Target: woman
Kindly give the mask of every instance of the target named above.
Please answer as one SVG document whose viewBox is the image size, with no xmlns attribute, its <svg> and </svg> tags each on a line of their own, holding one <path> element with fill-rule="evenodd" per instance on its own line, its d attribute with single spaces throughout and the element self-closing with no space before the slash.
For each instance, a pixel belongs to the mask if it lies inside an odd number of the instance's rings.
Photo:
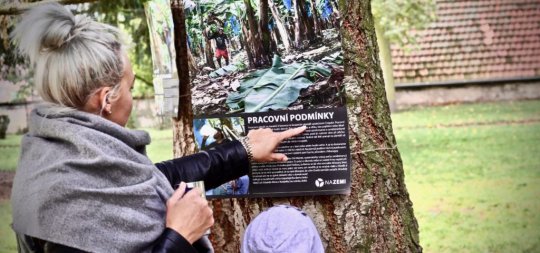
<svg viewBox="0 0 540 253">
<path fill-rule="evenodd" d="M 20 252 L 197 252 L 201 242 L 196 243 L 213 224 L 212 212 L 198 188 L 186 193 L 184 181 L 204 180 L 209 189 L 247 173 L 250 160 L 258 162 L 288 160 L 284 154 L 272 153 L 283 139 L 302 133 L 306 128 L 298 128 L 279 133 L 266 129 L 251 131 L 247 138 L 222 145 L 210 151 L 153 165 L 145 154 L 145 147 L 150 141 L 148 133 L 124 128 L 131 112 L 132 102 L 130 91 L 133 87 L 134 75 L 124 45 L 116 28 L 93 21 L 84 16 L 75 16 L 59 4 L 47 4 L 32 9 L 25 15 L 12 34 L 20 52 L 28 56 L 35 68 L 35 88 L 49 105 L 35 109 L 30 116 L 28 134 L 23 138 L 21 155 L 12 191 L 13 227 L 16 233 Z"/>
</svg>

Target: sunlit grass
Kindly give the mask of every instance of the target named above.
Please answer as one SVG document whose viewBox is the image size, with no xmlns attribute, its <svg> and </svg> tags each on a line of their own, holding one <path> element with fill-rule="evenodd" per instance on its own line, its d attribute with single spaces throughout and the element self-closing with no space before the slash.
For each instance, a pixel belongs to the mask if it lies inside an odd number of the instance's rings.
<svg viewBox="0 0 540 253">
<path fill-rule="evenodd" d="M 0 252 L 6 253 L 13 252 L 17 252 L 17 247 L 16 243 L 15 236 L 11 227 L 11 206 L 8 200 L 0 200 Z"/>
<path fill-rule="evenodd" d="M 8 134 L 5 139 L 0 139 L 0 170 L 7 171 L 15 171 L 19 157 L 20 149 L 20 141 L 22 137 L 21 135 L 16 135 Z"/>
<path fill-rule="evenodd" d="M 150 134 L 152 140 L 150 145 L 147 148 L 147 154 L 150 159 L 155 163 L 163 161 L 173 159 L 173 136 L 172 129 L 165 129 L 161 130 L 155 129 L 143 129 Z"/>
<path fill-rule="evenodd" d="M 436 127 L 437 125 L 458 124 L 468 124 L 482 122 L 519 121 L 519 120 L 532 119 L 540 120 L 540 101 L 536 100 L 529 100 L 531 101 L 500 102 L 460 105 L 452 105 L 433 107 L 415 108 L 394 114 L 392 117 L 395 122 L 394 127 L 401 128 L 407 128 L 416 126 L 429 127 Z"/>
<path fill-rule="evenodd" d="M 484 121 L 500 122 L 513 120 L 522 121 L 533 118 L 539 118 L 540 101 L 525 101 L 527 102 L 453 106 L 417 109 L 393 115 L 395 131 L 405 170 L 407 187 L 414 205 L 415 214 L 419 222 L 421 244 L 427 252 L 540 252 L 540 203 L 539 199 L 540 193 L 540 122 L 521 124 L 505 124 L 444 128 L 432 128 L 439 123 L 453 125 L 465 122 Z"/>
</svg>

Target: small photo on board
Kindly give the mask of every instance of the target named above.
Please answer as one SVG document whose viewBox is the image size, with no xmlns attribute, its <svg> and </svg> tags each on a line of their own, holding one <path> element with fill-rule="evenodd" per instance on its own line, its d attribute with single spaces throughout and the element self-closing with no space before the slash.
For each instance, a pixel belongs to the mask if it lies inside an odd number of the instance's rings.
<svg viewBox="0 0 540 253">
<path fill-rule="evenodd" d="M 244 119 L 240 117 L 224 117 L 220 118 L 203 118 L 194 120 L 194 130 L 196 142 L 199 150 L 209 150 L 219 145 L 227 143 L 238 139 L 246 135 L 245 130 Z M 249 176 L 246 175 L 226 183 L 213 189 L 207 189 L 206 196 L 211 198 L 215 197 L 236 196 L 249 195 Z"/>
</svg>

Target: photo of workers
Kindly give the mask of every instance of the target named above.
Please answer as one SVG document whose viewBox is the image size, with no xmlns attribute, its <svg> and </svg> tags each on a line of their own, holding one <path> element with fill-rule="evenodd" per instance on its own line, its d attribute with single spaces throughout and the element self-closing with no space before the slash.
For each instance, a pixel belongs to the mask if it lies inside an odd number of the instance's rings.
<svg viewBox="0 0 540 253">
<path fill-rule="evenodd" d="M 194 119 L 194 132 L 197 145 L 200 150 L 209 150 L 219 145 L 236 140 L 245 136 L 245 132 L 244 119 L 240 117 L 224 117 L 220 118 L 214 118 Z M 218 197 L 237 196 L 248 195 L 249 191 L 249 176 L 246 175 L 230 181 L 218 187 L 206 191 L 207 198 Z"/>
</svg>

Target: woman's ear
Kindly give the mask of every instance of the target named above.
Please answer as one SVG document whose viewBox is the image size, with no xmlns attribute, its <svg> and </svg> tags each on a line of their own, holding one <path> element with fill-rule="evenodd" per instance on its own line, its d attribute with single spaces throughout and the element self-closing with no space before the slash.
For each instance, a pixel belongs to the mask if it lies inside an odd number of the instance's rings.
<svg viewBox="0 0 540 253">
<path fill-rule="evenodd" d="M 108 114 L 112 112 L 111 103 L 109 96 L 110 96 L 111 88 L 109 87 L 103 87 L 91 95 L 84 107 L 83 110 L 84 111 L 91 113 L 100 115 L 101 114 Z"/>
<path fill-rule="evenodd" d="M 103 87 L 98 93 L 99 101 L 101 102 L 100 105 L 100 114 L 105 114 L 103 113 L 111 114 L 112 112 L 112 108 L 110 96 L 111 94 L 111 88 L 109 87 Z"/>
</svg>

